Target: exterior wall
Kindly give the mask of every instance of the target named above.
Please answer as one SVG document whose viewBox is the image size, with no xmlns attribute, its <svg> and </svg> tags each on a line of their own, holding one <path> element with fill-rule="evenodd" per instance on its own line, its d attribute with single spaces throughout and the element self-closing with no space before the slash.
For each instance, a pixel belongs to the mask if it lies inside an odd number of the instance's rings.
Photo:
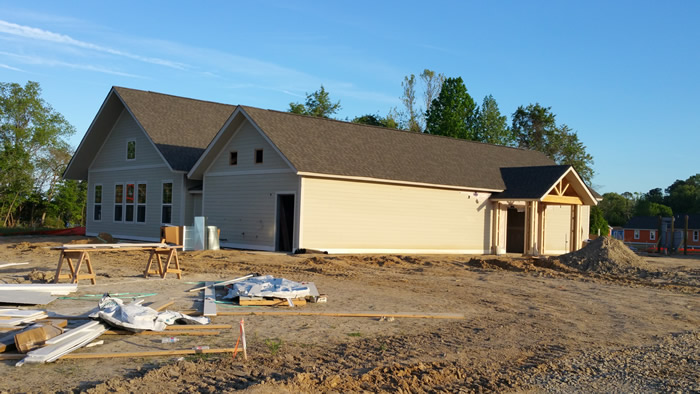
<svg viewBox="0 0 700 394">
<path fill-rule="evenodd" d="M 334 253 L 355 252 L 414 253 L 490 253 L 492 206 L 489 193 L 477 193 L 451 190 L 303 177 L 301 188 L 301 231 L 300 248 L 325 250 Z"/>
<path fill-rule="evenodd" d="M 591 206 L 580 206 L 581 220 L 581 235 L 580 240 L 586 240 L 589 238 L 590 228 L 590 212 Z M 608 234 L 600 234 L 603 235 L 610 235 Z"/>
<path fill-rule="evenodd" d="M 172 172 L 130 114 L 125 109 L 114 125 L 112 130 L 101 147 L 88 171 L 88 210 L 86 224 L 88 236 L 106 232 L 117 238 L 158 241 L 161 223 L 162 182 L 167 180 L 173 183 L 172 225 L 180 224 L 184 205 L 183 182 L 185 178 L 184 174 Z M 136 223 L 136 206 L 135 204 L 134 222 L 114 222 L 115 184 L 146 183 L 146 223 Z M 102 185 L 102 220 L 94 221 L 95 200 L 94 189 L 97 184 Z M 136 154 L 134 160 L 127 160 L 127 143 L 130 139 L 136 141 Z"/>
<path fill-rule="evenodd" d="M 101 232 L 106 232 L 117 238 L 140 240 L 150 240 L 157 241 L 159 238 L 161 222 L 162 182 L 166 180 L 173 182 L 172 225 L 182 225 L 180 218 L 183 193 L 179 192 L 183 186 L 183 176 L 172 172 L 166 168 L 152 168 L 150 169 L 103 171 L 97 172 L 89 172 L 87 235 L 95 235 Z M 146 183 L 146 223 L 128 222 L 114 222 L 115 185 L 125 183 Z M 97 183 L 102 185 L 102 221 L 94 221 L 94 187 Z"/>
<path fill-rule="evenodd" d="M 221 234 L 220 242 L 222 246 L 262 250 L 275 250 L 276 235 L 277 193 L 295 194 L 295 202 L 298 207 L 299 191 L 299 178 L 276 151 L 254 127 L 246 120 L 234 134 L 221 152 L 204 174 L 203 187 L 203 215 L 207 217 L 207 224 L 219 227 Z M 255 149 L 263 149 L 263 163 L 257 165 L 254 161 Z M 229 155 L 231 151 L 238 151 L 238 165 L 229 165 Z M 295 241 L 298 233 L 298 218 L 295 219 Z M 298 217 L 298 208 L 294 214 Z M 294 242 L 295 249 L 299 242 Z"/>
<path fill-rule="evenodd" d="M 105 141 L 99 150 L 93 162 L 90 167 L 90 170 L 104 169 L 109 169 L 117 167 L 166 166 L 160 154 L 155 148 L 148 138 L 128 111 L 123 110 Z M 136 152 L 135 159 L 131 160 L 127 160 L 127 140 L 136 140 Z"/>
<path fill-rule="evenodd" d="M 637 229 L 639 232 L 639 238 L 637 239 L 634 238 L 635 229 L 624 229 L 624 242 L 629 243 L 642 244 L 646 244 L 655 245 L 658 240 L 658 229 Z M 656 232 L 657 237 L 652 240 L 650 236 L 650 232 Z"/>
<path fill-rule="evenodd" d="M 687 244 L 689 248 L 692 246 L 696 248 L 700 248 L 700 230 L 695 230 L 689 229 L 687 233 Z M 698 238 L 698 241 L 694 240 L 694 234 L 696 234 Z"/>
<path fill-rule="evenodd" d="M 290 171 L 285 173 L 261 174 L 251 174 L 220 176 L 204 176 L 203 215 L 207 217 L 207 224 L 219 227 L 221 234 L 220 242 L 222 246 L 246 249 L 267 250 L 275 250 L 277 193 L 294 194 L 298 197 L 299 177 Z M 295 224 L 295 238 L 297 232 Z"/>
<path fill-rule="evenodd" d="M 543 254 L 552 255 L 556 255 L 568 253 L 571 239 L 571 224 L 572 206 L 568 205 L 555 205 L 547 204 L 545 216 L 545 238 Z"/>
</svg>

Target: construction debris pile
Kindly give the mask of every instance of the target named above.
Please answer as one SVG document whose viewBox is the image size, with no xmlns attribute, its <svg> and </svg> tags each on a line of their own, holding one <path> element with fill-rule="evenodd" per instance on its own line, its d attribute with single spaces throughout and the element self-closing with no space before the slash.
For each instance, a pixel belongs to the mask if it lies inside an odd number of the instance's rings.
<svg viewBox="0 0 700 394">
<path fill-rule="evenodd" d="M 582 271 L 618 275 L 624 274 L 645 275 L 653 271 L 643 258 L 636 254 L 627 246 L 623 242 L 611 237 L 599 237 L 591 242 L 580 250 L 559 256 L 559 261 L 564 264 Z"/>
</svg>

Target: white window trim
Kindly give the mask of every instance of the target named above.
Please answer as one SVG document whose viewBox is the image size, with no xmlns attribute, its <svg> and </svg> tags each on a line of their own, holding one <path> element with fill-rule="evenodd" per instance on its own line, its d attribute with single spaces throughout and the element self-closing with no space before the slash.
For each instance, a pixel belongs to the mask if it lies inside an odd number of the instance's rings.
<svg viewBox="0 0 700 394">
<path fill-rule="evenodd" d="M 136 153 L 137 147 L 136 140 L 134 139 L 130 139 L 126 141 L 126 151 L 125 153 L 126 161 L 132 161 L 136 160 L 137 155 Z M 129 156 L 129 143 L 132 142 L 134 143 L 134 158 L 131 159 L 127 156 Z"/>
<path fill-rule="evenodd" d="M 135 183 L 135 196 L 134 207 L 135 205 L 134 214 L 134 223 L 141 225 L 145 225 L 148 221 L 147 218 L 148 210 L 147 206 L 148 206 L 148 181 L 140 181 Z M 146 203 L 138 203 L 138 199 L 139 195 L 138 186 L 144 184 L 142 185 L 146 185 Z M 143 223 L 138 221 L 138 206 L 144 206 L 145 211 Z"/>
<path fill-rule="evenodd" d="M 103 184 L 99 183 L 94 185 L 92 199 L 93 212 L 92 213 L 92 221 L 97 222 L 102 222 L 102 219 L 104 215 L 104 210 L 102 209 L 104 206 L 104 192 L 105 190 Z M 101 208 L 101 213 L 99 221 L 95 219 L 95 205 L 99 204 Z M 101 191 L 101 201 L 100 203 L 96 203 L 95 200 L 95 195 L 97 188 L 97 186 L 99 186 Z"/>
<path fill-rule="evenodd" d="M 161 206 L 160 213 L 160 221 L 161 225 L 172 225 L 173 219 L 173 213 L 174 189 L 174 182 L 171 180 L 164 180 L 161 182 L 160 205 Z M 170 204 L 163 203 L 163 185 L 169 183 L 172 185 L 171 192 L 171 200 Z M 167 205 L 171 205 L 171 214 L 170 223 L 163 223 L 163 206 Z"/>
<path fill-rule="evenodd" d="M 693 241 L 696 242 L 700 240 L 700 230 L 694 230 L 693 233 Z"/>
<path fill-rule="evenodd" d="M 650 240 L 656 240 L 656 231 L 654 230 L 650 230 L 649 236 Z"/>
<path fill-rule="evenodd" d="M 123 219 L 122 223 L 131 223 L 131 224 L 135 223 L 136 211 L 135 209 L 136 205 L 137 182 L 124 182 L 123 201 Z M 135 189 L 134 192 L 134 202 L 130 204 L 127 201 L 127 185 L 133 184 Z M 131 221 L 127 220 L 127 207 L 133 204 L 134 208 L 133 216 Z"/>
<path fill-rule="evenodd" d="M 634 239 L 636 240 L 640 239 L 640 230 L 634 230 Z"/>
</svg>

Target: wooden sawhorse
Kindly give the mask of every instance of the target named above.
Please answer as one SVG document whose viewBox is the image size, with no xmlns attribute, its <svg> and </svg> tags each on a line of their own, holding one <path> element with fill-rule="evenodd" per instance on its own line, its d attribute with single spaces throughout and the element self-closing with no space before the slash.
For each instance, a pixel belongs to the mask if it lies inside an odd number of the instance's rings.
<svg viewBox="0 0 700 394">
<path fill-rule="evenodd" d="M 58 283 L 60 279 L 70 279 L 72 283 L 78 283 L 79 280 L 84 279 L 89 279 L 93 285 L 96 284 L 96 275 L 93 269 L 88 251 L 89 250 L 77 249 L 73 249 L 55 248 L 61 250 L 61 251 L 55 276 L 54 283 Z M 61 271 L 64 260 L 66 261 L 70 271 L 70 274 L 61 274 Z M 80 274 L 80 270 L 84 262 L 88 270 L 88 274 Z M 74 266 L 73 259 L 77 260 L 77 262 Z"/>
<path fill-rule="evenodd" d="M 177 249 L 183 246 L 167 246 L 165 247 L 156 247 L 152 248 L 146 268 L 144 271 L 144 277 L 148 277 L 151 275 L 159 275 L 164 279 L 168 272 L 176 274 L 178 279 L 182 279 L 182 271 L 179 264 L 179 260 L 177 252 Z M 151 268 L 154 263 L 158 266 L 151 269 Z M 174 268 L 170 268 L 171 263 L 174 263 Z M 163 259 L 165 259 L 165 264 L 163 264 Z"/>
</svg>

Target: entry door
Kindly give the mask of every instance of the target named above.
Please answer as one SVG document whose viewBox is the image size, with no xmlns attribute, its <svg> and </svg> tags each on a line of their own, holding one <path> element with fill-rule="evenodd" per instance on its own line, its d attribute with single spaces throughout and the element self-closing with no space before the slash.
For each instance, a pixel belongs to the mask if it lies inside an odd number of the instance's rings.
<svg viewBox="0 0 700 394">
<path fill-rule="evenodd" d="M 276 250 L 280 251 L 291 252 L 293 251 L 294 229 L 294 211 L 295 203 L 293 194 L 281 194 L 277 196 L 277 211 L 276 234 Z"/>
<path fill-rule="evenodd" d="M 506 250 L 506 253 L 524 253 L 524 244 L 525 236 L 524 238 L 525 222 L 525 212 L 520 212 L 515 208 L 509 208 L 507 212 Z"/>
</svg>

